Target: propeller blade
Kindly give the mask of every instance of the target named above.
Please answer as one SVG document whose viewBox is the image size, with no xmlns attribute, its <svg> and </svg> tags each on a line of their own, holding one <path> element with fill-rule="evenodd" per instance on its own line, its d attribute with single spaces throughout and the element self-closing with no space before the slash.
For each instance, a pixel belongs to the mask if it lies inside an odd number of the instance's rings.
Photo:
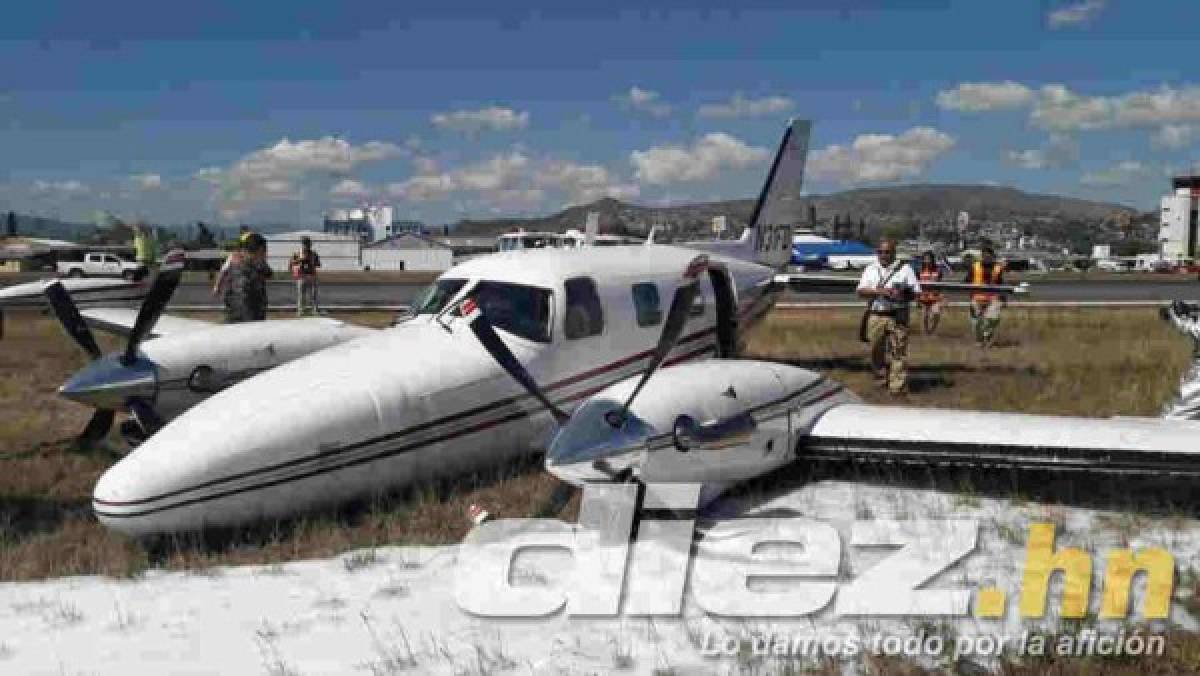
<svg viewBox="0 0 1200 676">
<path fill-rule="evenodd" d="M 130 334 L 125 351 L 121 358 L 122 363 L 127 365 L 136 360 L 136 353 L 138 346 L 157 322 L 179 283 L 182 271 L 178 269 L 163 269 L 157 276 L 140 309 L 133 328 Z"/>
<path fill-rule="evenodd" d="M 501 339 L 486 316 L 473 299 L 469 298 L 460 305 L 463 316 L 468 318 L 468 325 L 483 347 L 508 374 L 520 384 L 546 408 L 560 425 L 568 420 L 569 416 L 553 404 L 539 388 L 533 379 Z"/>
<path fill-rule="evenodd" d="M 73 300 L 60 282 L 55 281 L 44 287 L 44 292 L 53 310 L 67 333 L 93 360 L 101 357 L 102 353 L 91 332 Z"/>
<path fill-rule="evenodd" d="M 681 336 L 686 324 L 689 312 L 694 300 L 700 273 L 708 268 L 708 256 L 700 255 L 692 260 L 685 271 L 681 285 L 676 289 L 669 312 L 657 345 L 645 372 L 619 411 L 611 412 L 605 417 L 613 427 L 623 426 L 629 408 L 638 394 L 654 372 L 658 369 L 675 346 Z"/>
<path fill-rule="evenodd" d="M 127 406 L 129 410 L 148 437 L 156 432 L 163 426 L 163 422 L 161 418 L 153 409 L 149 403 L 142 399 L 138 398 L 132 398 L 127 401 Z"/>
<path fill-rule="evenodd" d="M 78 438 L 80 446 L 85 447 L 89 446 L 102 439 L 107 435 L 113 424 L 115 417 L 115 411 L 108 409 L 96 409 L 93 415 Z"/>
</svg>

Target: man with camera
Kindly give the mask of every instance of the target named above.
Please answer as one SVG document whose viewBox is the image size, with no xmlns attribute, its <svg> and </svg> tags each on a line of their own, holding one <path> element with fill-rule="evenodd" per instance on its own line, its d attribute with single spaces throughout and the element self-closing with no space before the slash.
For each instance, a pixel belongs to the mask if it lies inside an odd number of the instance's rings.
<svg viewBox="0 0 1200 676">
<path fill-rule="evenodd" d="M 857 288 L 858 297 L 871 301 L 865 314 L 865 337 L 871 348 L 871 363 L 877 382 L 886 386 L 893 395 L 903 395 L 907 390 L 907 378 L 906 363 L 908 339 L 909 305 L 914 295 L 922 290 L 912 267 L 896 260 L 896 241 L 883 238 L 876 251 L 878 259 L 865 268 Z"/>
</svg>

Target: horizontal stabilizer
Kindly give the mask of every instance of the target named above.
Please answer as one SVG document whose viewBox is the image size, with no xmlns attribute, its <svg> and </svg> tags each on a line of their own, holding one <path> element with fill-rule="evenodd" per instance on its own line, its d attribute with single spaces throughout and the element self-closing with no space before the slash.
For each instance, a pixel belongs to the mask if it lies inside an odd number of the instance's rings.
<svg viewBox="0 0 1200 676">
<path fill-rule="evenodd" d="M 101 278 L 68 278 L 59 280 L 52 279 L 29 282 L 0 288 L 0 307 L 41 306 L 48 305 L 43 291 L 49 283 L 59 282 L 78 306 L 140 301 L 147 294 L 149 287 L 144 281 L 129 281 L 121 279 Z"/>
<path fill-rule="evenodd" d="M 1144 473 L 1163 472 L 1200 474 L 1200 423 L 1149 418 L 1114 418 L 1106 419 L 847 404 L 831 409 L 818 420 L 799 450 L 800 457 L 814 459 L 846 459 L 958 465 L 1097 470 Z"/>
</svg>

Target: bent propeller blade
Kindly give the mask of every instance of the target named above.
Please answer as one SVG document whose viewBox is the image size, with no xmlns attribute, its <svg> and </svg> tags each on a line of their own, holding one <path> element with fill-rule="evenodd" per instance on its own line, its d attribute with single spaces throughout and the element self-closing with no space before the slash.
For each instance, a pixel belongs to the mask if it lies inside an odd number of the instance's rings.
<svg viewBox="0 0 1200 676">
<path fill-rule="evenodd" d="M 607 417 L 609 423 L 615 427 L 623 425 L 629 408 L 636 397 L 653 373 L 660 367 L 677 343 L 686 325 L 688 313 L 695 297 L 700 273 L 708 268 L 709 259 L 707 255 L 701 255 L 694 258 L 688 265 L 684 274 L 682 284 L 676 289 L 669 312 L 657 345 L 645 372 L 619 411 L 613 412 Z"/>
<path fill-rule="evenodd" d="M 566 422 L 571 417 L 555 406 L 544 394 L 530 375 L 501 339 L 490 322 L 474 300 L 469 298 L 460 305 L 462 313 L 468 320 L 468 325 L 482 346 L 507 373 L 520 384 L 547 409 L 560 425 Z"/>
<path fill-rule="evenodd" d="M 93 360 L 101 358 L 102 353 L 92 333 L 83 318 L 73 300 L 59 281 L 55 281 L 44 287 L 44 292 L 53 310 L 66 331 Z"/>
<path fill-rule="evenodd" d="M 125 352 L 121 358 L 121 362 L 127 365 L 133 362 L 136 358 L 136 352 L 139 345 L 161 316 L 180 281 L 181 270 L 162 270 L 156 278 L 153 285 L 141 307 L 130 335 Z"/>
</svg>

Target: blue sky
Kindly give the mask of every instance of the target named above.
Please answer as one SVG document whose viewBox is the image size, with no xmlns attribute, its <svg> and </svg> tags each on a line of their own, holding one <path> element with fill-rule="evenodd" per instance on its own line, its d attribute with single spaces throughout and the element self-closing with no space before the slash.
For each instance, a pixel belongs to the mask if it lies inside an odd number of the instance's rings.
<svg viewBox="0 0 1200 676">
<path fill-rule="evenodd" d="M 87 222 L 100 210 L 172 224 L 191 221 L 319 223 L 322 210 L 370 201 L 392 203 L 400 214 L 439 224 L 467 217 L 543 213 L 608 194 L 647 205 L 755 195 L 788 116 L 814 119 L 808 190 L 816 194 L 859 186 L 918 182 L 993 183 L 1154 208 L 1172 171 L 1190 166 L 1200 140 L 1200 84 L 1187 65 L 1200 15 L 1198 3 L 1085 0 L 1027 2 L 747 0 L 735 12 L 703 0 L 663 2 L 649 9 L 624 2 L 491 2 L 225 3 L 79 2 L 19 3 L 0 26 L 0 207 Z"/>
</svg>

